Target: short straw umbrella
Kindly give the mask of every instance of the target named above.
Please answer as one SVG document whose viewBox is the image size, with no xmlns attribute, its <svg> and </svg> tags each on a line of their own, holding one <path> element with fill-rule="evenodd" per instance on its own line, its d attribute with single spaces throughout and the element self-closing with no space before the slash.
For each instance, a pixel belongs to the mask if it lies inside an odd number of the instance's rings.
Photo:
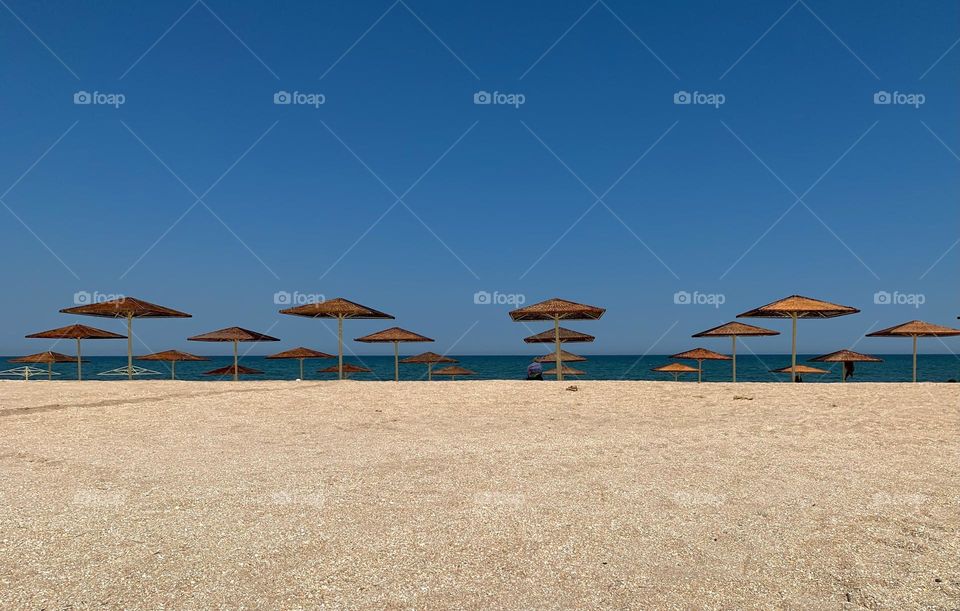
<svg viewBox="0 0 960 611">
<path fill-rule="evenodd" d="M 201 375 L 216 376 L 221 376 L 232 375 L 235 382 L 237 380 L 239 375 L 254 375 L 263 374 L 264 372 L 259 370 L 236 364 L 205 372 Z"/>
<path fill-rule="evenodd" d="M 370 369 L 365 367 L 353 364 L 348 362 L 346 363 L 339 362 L 337 366 L 332 366 L 318 370 L 318 373 L 337 373 L 339 379 L 346 379 L 350 374 L 357 373 L 371 373 Z"/>
<path fill-rule="evenodd" d="M 697 348 L 669 356 L 671 358 L 697 360 L 698 365 L 698 383 L 702 382 L 702 361 L 707 360 L 731 360 L 730 356 L 711 351 L 703 348 Z"/>
<path fill-rule="evenodd" d="M 355 341 L 366 343 L 393 343 L 394 347 L 395 367 L 395 381 L 399 381 L 399 342 L 432 342 L 435 340 L 398 327 L 393 327 L 388 329 L 355 339 Z"/>
<path fill-rule="evenodd" d="M 306 304 L 282 310 L 279 313 L 312 318 L 332 318 L 338 320 L 338 371 L 339 379 L 343 379 L 343 319 L 394 319 L 393 316 L 342 298 L 336 298 L 329 300 Z"/>
<path fill-rule="evenodd" d="M 799 365 L 794 365 L 778 369 L 771 370 L 772 373 L 789 373 L 791 376 L 791 380 L 795 382 L 797 378 L 797 376 L 805 374 L 825 374 L 829 371 L 822 369 L 801 364 Z"/>
<path fill-rule="evenodd" d="M 925 322 L 923 321 L 915 320 L 867 334 L 867 337 L 912 337 L 913 343 L 913 382 L 917 382 L 917 341 L 918 337 L 944 337 L 960 335 L 960 329 L 956 329 L 948 327 Z"/>
<path fill-rule="evenodd" d="M 678 381 L 680 373 L 698 373 L 699 369 L 680 363 L 669 363 L 669 364 L 657 367 L 651 369 L 651 371 L 669 373 L 673 375 L 674 381 Z"/>
<path fill-rule="evenodd" d="M 848 306 L 841 305 L 798 295 L 793 295 L 738 315 L 737 317 L 776 318 L 790 318 L 792 322 L 791 366 L 796 366 L 796 355 L 797 319 L 802 318 L 824 319 L 857 313 L 861 310 Z"/>
<path fill-rule="evenodd" d="M 335 358 L 333 355 L 303 347 L 300 347 L 267 356 L 266 359 L 297 359 L 299 362 L 301 380 L 305 379 L 304 372 L 304 360 L 309 359 L 330 359 Z"/>
<path fill-rule="evenodd" d="M 458 376 L 475 375 L 475 372 L 472 371 L 459 366 L 454 365 L 436 370 L 432 373 L 435 375 L 449 376 L 453 381 Z"/>
<path fill-rule="evenodd" d="M 732 381 L 736 383 L 736 349 L 738 336 L 770 336 L 779 335 L 779 332 L 760 327 L 733 321 L 692 335 L 693 338 L 716 337 L 731 337 L 732 343 Z"/>
<path fill-rule="evenodd" d="M 584 362 L 588 360 L 586 357 L 574 354 L 564 350 L 560 351 L 561 362 Z M 533 362 L 544 363 L 555 363 L 557 360 L 557 354 L 551 353 L 546 355 L 533 358 Z"/>
<path fill-rule="evenodd" d="M 188 318 L 192 315 L 130 297 L 122 297 L 117 299 L 59 310 L 62 313 L 112 318 L 124 318 L 127 322 L 127 341 L 128 362 L 126 371 L 128 379 L 132 379 L 134 374 L 132 340 L 133 336 L 132 327 L 132 319 L 137 318 Z"/>
<path fill-rule="evenodd" d="M 596 338 L 591 335 L 560 327 L 559 330 L 559 338 L 561 343 L 586 342 L 593 342 Z M 554 330 L 548 330 L 543 332 L 523 338 L 525 343 L 554 343 L 556 340 Z"/>
<path fill-rule="evenodd" d="M 136 360 L 154 361 L 169 362 L 171 366 L 171 380 L 176 380 L 175 374 L 176 364 L 179 361 L 208 361 L 209 359 L 184 352 L 175 350 L 169 350 L 137 357 Z"/>
<path fill-rule="evenodd" d="M 238 381 L 240 373 L 250 373 L 248 372 L 240 371 L 238 359 L 238 342 L 256 342 L 279 341 L 279 339 L 263 334 L 238 327 L 229 327 L 223 329 L 187 338 L 190 341 L 219 342 L 233 342 L 233 349 L 234 363 L 232 372 L 234 381 Z M 218 375 L 211 372 L 210 375 Z"/>
<path fill-rule="evenodd" d="M 560 320 L 595 320 L 601 318 L 605 312 L 604 308 L 582 304 L 558 298 L 554 298 L 511 311 L 509 314 L 512 320 L 518 322 L 537 320 L 550 320 L 554 322 L 553 330 L 557 368 L 561 368 L 558 377 L 558 382 L 563 380 L 561 347 Z"/>
<path fill-rule="evenodd" d="M 847 363 L 860 362 L 882 362 L 881 358 L 856 352 L 851 350 L 844 349 L 839 351 L 834 352 L 809 359 L 812 362 L 837 362 L 841 364 L 840 368 L 841 382 L 845 382 L 846 374 L 845 368 Z"/>
<path fill-rule="evenodd" d="M 75 357 L 51 351 L 47 351 L 41 353 L 10 359 L 9 362 L 16 363 L 24 363 L 35 364 L 46 363 L 48 380 L 52 380 L 53 373 L 52 368 L 52 363 L 72 363 L 79 360 Z"/>
<path fill-rule="evenodd" d="M 577 376 L 584 375 L 586 372 L 569 366 L 563 365 L 562 370 L 563 375 L 568 376 Z M 542 373 L 547 376 L 557 376 L 557 370 L 555 367 L 554 369 L 544 370 Z"/>
<path fill-rule="evenodd" d="M 85 325 L 75 324 L 67 326 L 29 335 L 25 338 L 58 339 L 71 339 L 76 340 L 77 357 L 76 358 L 78 380 L 82 380 L 81 339 L 124 339 L 125 336 Z"/>
<path fill-rule="evenodd" d="M 419 363 L 427 365 L 427 373 L 428 381 L 432 380 L 432 370 L 434 365 L 438 363 L 457 363 L 457 360 L 431 352 L 426 352 L 421 354 L 405 358 L 400 361 L 400 363 L 408 364 L 409 363 Z"/>
</svg>

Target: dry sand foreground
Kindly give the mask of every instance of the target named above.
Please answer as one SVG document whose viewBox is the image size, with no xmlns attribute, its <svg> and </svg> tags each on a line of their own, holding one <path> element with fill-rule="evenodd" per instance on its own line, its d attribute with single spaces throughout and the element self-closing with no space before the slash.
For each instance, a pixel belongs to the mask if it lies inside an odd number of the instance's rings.
<svg viewBox="0 0 960 611">
<path fill-rule="evenodd" d="M 77 382 L 34 383 L 0 382 L 0 608 L 126 607 L 551 608 L 663 607 L 667 608 L 960 608 L 960 386 L 924 384 L 712 384 L 629 382 L 578 382 L 579 392 L 565 392 L 566 382 L 377 382 Z"/>
</svg>

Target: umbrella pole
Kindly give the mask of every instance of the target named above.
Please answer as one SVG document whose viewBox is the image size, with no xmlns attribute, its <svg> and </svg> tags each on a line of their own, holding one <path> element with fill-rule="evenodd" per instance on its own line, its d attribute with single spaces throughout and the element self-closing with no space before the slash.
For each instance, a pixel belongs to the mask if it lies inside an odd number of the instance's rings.
<svg viewBox="0 0 960 611">
<path fill-rule="evenodd" d="M 82 376 L 81 353 L 81 339 L 77 337 L 77 369 L 78 381 L 82 380 Z"/>
<path fill-rule="evenodd" d="M 428 381 L 432 381 L 432 369 L 433 363 L 427 363 L 428 373 Z"/>
<path fill-rule="evenodd" d="M 678 381 L 679 374 L 675 373 L 673 374 L 675 382 L 679 382 Z"/>
<path fill-rule="evenodd" d="M 555 339 L 555 351 L 557 375 L 557 381 L 563 381 L 563 377 L 561 357 L 561 347 L 559 331 L 559 316 L 555 316 L 554 319 L 555 325 L 554 329 Z"/>
<path fill-rule="evenodd" d="M 238 381 L 238 374 L 239 376 L 238 369 L 238 340 L 233 340 L 234 348 L 234 373 L 233 377 L 234 381 Z"/>
<path fill-rule="evenodd" d="M 698 384 L 702 382 L 702 360 L 698 360 Z"/>
<path fill-rule="evenodd" d="M 48 381 L 52 381 L 52 361 L 51 361 L 49 362 L 48 363 Z"/>
<path fill-rule="evenodd" d="M 344 379 L 343 366 L 343 316 L 339 314 L 338 319 L 338 379 L 342 380 Z"/>
<path fill-rule="evenodd" d="M 917 335 L 913 335 L 913 382 L 916 383 L 917 381 Z"/>
<path fill-rule="evenodd" d="M 395 381 L 398 382 L 399 380 L 399 342 L 394 342 L 395 350 Z"/>
<path fill-rule="evenodd" d="M 128 380 L 132 380 L 133 376 L 132 355 L 132 315 L 128 315 L 127 319 L 128 359 Z"/>
<path fill-rule="evenodd" d="M 732 335 L 732 381 L 735 382 L 737 381 L 736 376 L 737 371 L 736 368 L 736 335 Z"/>
<path fill-rule="evenodd" d="M 174 360 L 175 361 L 171 361 L 171 380 L 175 380 L 175 373 L 176 361 Z"/>
<path fill-rule="evenodd" d="M 300 360 L 299 358 L 300 370 L 300 379 L 303 380 L 304 378 L 304 360 L 302 357 Z"/>
<path fill-rule="evenodd" d="M 791 365 L 791 381 L 796 382 L 797 375 L 796 372 L 796 346 L 797 324 L 797 315 L 793 313 L 791 314 L 792 324 L 792 339 L 791 358 L 792 356 Z"/>
</svg>

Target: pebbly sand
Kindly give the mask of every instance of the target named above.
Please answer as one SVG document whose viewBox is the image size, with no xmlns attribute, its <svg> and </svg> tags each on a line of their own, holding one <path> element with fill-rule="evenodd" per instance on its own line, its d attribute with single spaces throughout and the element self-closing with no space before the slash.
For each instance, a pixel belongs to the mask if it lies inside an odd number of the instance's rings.
<svg viewBox="0 0 960 611">
<path fill-rule="evenodd" d="M 0 382 L 0 608 L 172 607 L 491 608 L 960 608 L 960 384 L 705 384 L 658 382 L 353 382 Z"/>
</svg>

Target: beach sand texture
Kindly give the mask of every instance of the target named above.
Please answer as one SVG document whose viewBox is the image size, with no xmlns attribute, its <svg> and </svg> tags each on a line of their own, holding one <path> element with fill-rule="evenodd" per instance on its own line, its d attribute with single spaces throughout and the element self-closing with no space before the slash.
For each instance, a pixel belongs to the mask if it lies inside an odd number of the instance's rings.
<svg viewBox="0 0 960 611">
<path fill-rule="evenodd" d="M 537 608 L 959 608 L 960 604 L 960 384 L 703 384 L 663 382 L 344 382 L 0 382 L 0 608 L 128 607 Z"/>
</svg>

